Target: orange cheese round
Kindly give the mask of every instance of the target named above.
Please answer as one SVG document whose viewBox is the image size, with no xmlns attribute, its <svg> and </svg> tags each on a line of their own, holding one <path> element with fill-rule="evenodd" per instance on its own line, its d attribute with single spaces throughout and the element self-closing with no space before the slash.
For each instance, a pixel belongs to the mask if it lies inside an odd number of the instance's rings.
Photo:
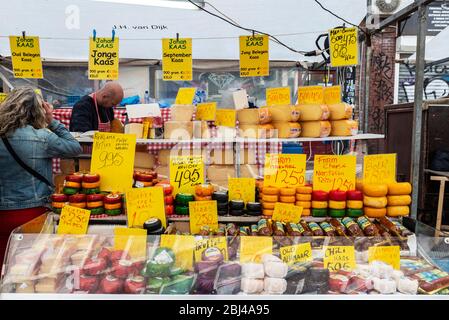
<svg viewBox="0 0 449 320">
<path fill-rule="evenodd" d="M 296 193 L 296 200 L 299 201 L 311 201 L 312 197 L 311 194 L 302 194 L 298 193 L 297 195 Z"/>
<path fill-rule="evenodd" d="M 364 195 L 372 197 L 383 197 L 387 195 L 388 191 L 388 186 L 385 184 L 364 184 L 363 187 L 363 191 Z"/>
<path fill-rule="evenodd" d="M 270 195 L 264 194 L 262 197 L 263 201 L 266 202 L 277 202 L 278 200 L 278 196 L 276 195 Z"/>
<path fill-rule="evenodd" d="M 300 187 L 296 187 L 296 190 L 297 194 L 311 194 L 313 190 L 312 186 L 298 186 Z"/>
<path fill-rule="evenodd" d="M 294 188 L 280 188 L 280 195 L 283 196 L 295 196 L 296 192 L 296 189 Z"/>
<path fill-rule="evenodd" d="M 295 203 L 296 199 L 295 196 L 280 196 L 279 198 L 280 202 L 285 203 Z"/>
<path fill-rule="evenodd" d="M 86 203 L 84 202 L 80 202 L 82 203 L 69 203 L 69 205 L 75 207 L 83 209 L 87 208 L 86 207 Z"/>
<path fill-rule="evenodd" d="M 346 201 L 337 201 L 329 200 L 328 207 L 331 209 L 345 209 L 346 207 Z"/>
<path fill-rule="evenodd" d="M 81 188 L 81 184 L 78 182 L 69 181 L 65 181 L 64 185 L 65 187 L 74 188 L 78 189 Z"/>
<path fill-rule="evenodd" d="M 90 189 L 99 188 L 100 186 L 100 181 L 91 183 L 84 182 L 82 183 L 82 187 L 86 189 Z"/>
<path fill-rule="evenodd" d="M 51 206 L 54 208 L 59 208 L 57 209 L 64 207 L 65 205 L 65 203 L 63 202 L 52 202 Z"/>
<path fill-rule="evenodd" d="M 311 210 L 309 209 L 303 208 L 303 210 L 301 216 L 310 216 L 311 214 Z"/>
<path fill-rule="evenodd" d="M 107 210 L 111 210 L 120 209 L 122 205 L 121 203 L 109 204 L 105 203 L 104 206 L 105 209 Z"/>
<path fill-rule="evenodd" d="M 323 209 L 328 208 L 328 202 L 326 201 L 312 201 L 311 206 L 312 204 L 312 208 L 317 209 Z"/>
<path fill-rule="evenodd" d="M 95 201 L 93 202 L 87 202 L 87 208 L 95 208 L 102 207 L 103 205 L 103 201 Z"/>
<path fill-rule="evenodd" d="M 366 207 L 365 205 L 364 210 L 364 214 L 369 217 L 372 218 L 377 218 L 386 216 L 387 210 L 386 208 L 378 208 Z"/>
<path fill-rule="evenodd" d="M 312 205 L 313 204 L 309 201 L 296 201 L 295 204 L 296 206 L 303 207 L 303 209 L 310 209 Z"/>
<path fill-rule="evenodd" d="M 387 199 L 385 196 L 381 197 L 374 197 L 366 196 L 366 195 L 363 197 L 364 201 L 363 199 L 364 206 L 375 208 L 385 208 L 387 205 Z"/>
<path fill-rule="evenodd" d="M 266 195 L 278 195 L 279 193 L 279 189 L 275 187 L 268 186 L 264 186 L 266 187 L 263 187 L 263 194 Z"/>
<path fill-rule="evenodd" d="M 262 203 L 263 209 L 274 210 L 276 202 L 265 202 L 263 204 Z"/>
<path fill-rule="evenodd" d="M 346 203 L 347 208 L 354 209 L 362 209 L 363 207 L 363 201 L 353 200 L 347 200 Z"/>
<path fill-rule="evenodd" d="M 401 182 L 399 183 L 394 183 L 388 184 L 388 195 L 409 195 L 412 191 L 412 187 L 410 183 L 406 182 Z"/>
<path fill-rule="evenodd" d="M 272 216 L 274 211 L 275 210 L 271 210 L 265 209 L 263 211 L 263 215 L 266 216 Z"/>
<path fill-rule="evenodd" d="M 408 195 L 400 195 L 396 196 L 387 196 L 388 204 L 388 206 L 407 206 L 411 204 L 411 197 Z"/>
<path fill-rule="evenodd" d="M 387 208 L 387 215 L 391 217 L 394 217 L 407 216 L 410 214 L 410 210 L 408 206 L 390 206 L 388 207 Z"/>
</svg>

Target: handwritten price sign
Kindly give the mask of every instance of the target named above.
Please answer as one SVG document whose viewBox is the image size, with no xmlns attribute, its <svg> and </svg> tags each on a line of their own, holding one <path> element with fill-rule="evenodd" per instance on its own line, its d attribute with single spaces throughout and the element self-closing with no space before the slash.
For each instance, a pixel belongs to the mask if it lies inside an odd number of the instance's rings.
<svg viewBox="0 0 449 320">
<path fill-rule="evenodd" d="M 114 39 L 110 38 L 96 38 L 90 37 L 89 54 L 89 74 L 88 78 L 91 80 L 114 80 L 118 79 L 119 73 L 119 40 L 116 36 Z"/>
<path fill-rule="evenodd" d="M 120 227 L 116 227 L 114 230 L 114 250 L 122 250 L 126 252 L 134 259 L 146 259 L 146 251 L 147 233 L 145 229 L 133 228 Z"/>
<path fill-rule="evenodd" d="M 324 255 L 324 268 L 328 268 L 332 272 L 341 270 L 341 269 L 349 271 L 353 270 L 356 266 L 355 251 L 354 246 L 325 246 L 324 249 L 325 250 Z"/>
<path fill-rule="evenodd" d="M 213 231 L 218 231 L 218 226 L 217 201 L 190 201 L 189 204 L 190 228 L 190 232 L 193 234 L 197 234 L 201 231 L 201 227 L 207 226 Z"/>
<path fill-rule="evenodd" d="M 75 207 L 69 205 L 65 205 L 62 209 L 60 217 L 58 229 L 57 234 L 86 234 L 89 222 L 90 216 L 90 210 L 87 210 Z"/>
<path fill-rule="evenodd" d="M 302 214 L 303 208 L 290 204 L 283 203 L 277 202 L 275 206 L 272 219 L 275 221 L 287 222 L 298 223 L 300 219 Z"/>
<path fill-rule="evenodd" d="M 324 103 L 329 105 L 332 104 L 337 104 L 341 102 L 341 86 L 339 85 L 335 86 L 327 87 L 324 88 Z"/>
<path fill-rule="evenodd" d="M 188 105 L 194 104 L 193 103 L 193 102 L 196 92 L 196 88 L 180 88 L 178 91 L 175 102 L 175 104 Z"/>
<path fill-rule="evenodd" d="M 261 257 L 265 254 L 272 254 L 273 241 L 272 237 L 264 237 L 262 236 L 258 237 L 244 236 L 240 236 L 240 263 L 253 262 L 260 263 Z"/>
<path fill-rule="evenodd" d="M 170 157 L 170 182 L 174 189 L 174 196 L 178 193 L 189 193 L 194 194 L 195 185 L 204 183 L 204 163 L 201 155 L 197 156 L 178 156 Z"/>
<path fill-rule="evenodd" d="M 305 87 L 299 87 L 298 90 L 298 104 L 323 104 L 324 102 L 324 91 L 323 87 L 319 86 L 307 86 Z"/>
<path fill-rule="evenodd" d="M 268 36 L 264 35 L 257 35 L 253 36 L 239 36 L 240 48 L 240 77 L 252 77 L 269 76 L 269 40 Z"/>
<path fill-rule="evenodd" d="M 40 50 L 39 37 L 34 37 L 10 36 L 9 38 L 10 42 L 11 56 L 13 68 L 14 76 L 16 78 L 43 78 L 43 73 L 41 57 Z"/>
<path fill-rule="evenodd" d="M 343 156 L 317 155 L 314 158 L 313 189 L 326 191 L 335 190 L 339 190 L 346 191 L 355 189 L 356 175 L 356 157 L 347 155 Z"/>
<path fill-rule="evenodd" d="M 308 262 L 313 260 L 312 255 L 312 250 L 310 242 L 306 243 L 291 246 L 283 247 L 279 248 L 280 257 L 284 263 L 287 263 L 288 265 L 292 265 L 296 263 Z"/>
<path fill-rule="evenodd" d="M 163 81 L 192 81 L 192 38 L 166 39 L 162 39 L 162 61 Z M 187 103 L 182 103 L 174 102 L 177 104 L 192 104 L 193 98 L 192 101 Z"/>
<path fill-rule="evenodd" d="M 176 266 L 185 270 L 193 270 L 193 255 L 195 247 L 195 240 L 194 236 L 186 235 L 161 235 L 160 247 L 164 247 L 172 249 L 176 256 L 175 263 Z"/>
<path fill-rule="evenodd" d="M 393 266 L 394 269 L 399 270 L 400 268 L 400 246 L 373 246 L 368 248 L 368 259 L 369 263 L 376 261 L 382 261 Z"/>
<path fill-rule="evenodd" d="M 302 154 L 266 154 L 264 169 L 264 186 L 285 187 L 295 187 L 305 185 L 306 158 L 306 155 Z"/>
<path fill-rule="evenodd" d="M 234 110 L 230 110 L 220 109 L 216 111 L 216 115 L 215 124 L 217 126 L 223 126 L 228 127 L 235 128 L 236 124 L 236 111 Z"/>
<path fill-rule="evenodd" d="M 195 240 L 195 249 L 194 251 L 195 261 L 202 261 L 202 255 L 205 250 L 209 248 L 215 248 L 219 249 L 222 253 L 225 260 L 228 260 L 227 243 L 226 237 L 213 237 L 215 238 Z"/>
<path fill-rule="evenodd" d="M 92 157 L 90 171 L 97 173 L 101 176 L 101 185 L 100 187 L 102 191 L 114 191 L 123 192 L 132 187 L 133 179 L 134 162 L 136 143 L 136 135 L 130 134 L 123 134 L 96 132 L 94 135 Z"/>
<path fill-rule="evenodd" d="M 134 188 L 126 191 L 126 202 L 128 225 L 130 227 L 142 227 L 145 222 L 151 218 L 156 218 L 160 220 L 165 229 L 166 227 L 166 220 L 164 202 L 163 187 L 151 187 L 149 188 Z"/>
<path fill-rule="evenodd" d="M 255 202 L 255 178 L 229 178 L 228 180 L 229 196 L 229 200 L 242 200 L 246 203 L 247 202 Z"/>
<path fill-rule="evenodd" d="M 211 102 L 209 103 L 201 103 L 197 105 L 196 117 L 196 120 L 211 121 L 215 121 L 216 117 L 216 102 Z"/>
<path fill-rule="evenodd" d="M 285 105 L 290 105 L 291 103 L 291 96 L 290 87 L 283 87 L 279 88 L 267 88 L 266 91 L 266 105 L 268 106 Z"/>
<path fill-rule="evenodd" d="M 364 157 L 363 178 L 364 183 L 392 183 L 396 181 L 396 154 L 380 154 L 376 155 L 368 155 Z"/>
<path fill-rule="evenodd" d="M 329 31 L 331 65 L 335 67 L 357 65 L 358 63 L 358 39 L 357 28 L 337 28 Z"/>
</svg>

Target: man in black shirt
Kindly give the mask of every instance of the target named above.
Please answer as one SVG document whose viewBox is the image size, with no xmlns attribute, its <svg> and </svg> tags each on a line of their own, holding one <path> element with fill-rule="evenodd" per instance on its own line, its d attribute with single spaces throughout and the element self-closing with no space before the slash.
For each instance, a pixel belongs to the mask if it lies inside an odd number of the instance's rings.
<svg viewBox="0 0 449 320">
<path fill-rule="evenodd" d="M 113 107 L 119 104 L 122 100 L 124 95 L 123 88 L 116 82 L 108 82 L 103 88 L 89 95 L 84 96 L 74 106 L 72 110 L 70 125 L 70 132 L 85 132 L 94 130 L 105 131 L 109 131 L 110 123 L 114 118 Z"/>
</svg>

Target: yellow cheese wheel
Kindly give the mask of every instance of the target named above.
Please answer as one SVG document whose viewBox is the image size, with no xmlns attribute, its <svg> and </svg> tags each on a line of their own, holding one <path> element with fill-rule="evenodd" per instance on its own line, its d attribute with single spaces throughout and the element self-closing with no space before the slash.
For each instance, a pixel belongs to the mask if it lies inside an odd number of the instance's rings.
<svg viewBox="0 0 449 320">
<path fill-rule="evenodd" d="M 388 207 L 387 208 L 387 215 L 391 217 L 406 216 L 408 216 L 410 212 L 410 210 L 408 206 L 390 206 Z"/>
<path fill-rule="evenodd" d="M 310 195 L 312 194 L 298 194 L 300 193 L 296 194 L 296 200 L 299 201 L 311 201 L 312 196 Z"/>
<path fill-rule="evenodd" d="M 399 195 L 397 196 L 387 196 L 388 204 L 388 206 L 406 206 L 410 205 L 412 200 L 411 199 L 410 195 Z"/>
<path fill-rule="evenodd" d="M 267 108 L 252 108 L 250 109 L 244 109 L 238 110 L 236 115 L 237 119 L 238 120 L 240 125 L 243 124 L 255 125 L 262 124 L 270 123 L 271 121 L 271 113 L 269 109 Z"/>
<path fill-rule="evenodd" d="M 302 207 L 306 209 L 312 208 L 311 207 L 311 202 L 309 201 L 296 201 L 295 204 L 297 206 Z"/>
<path fill-rule="evenodd" d="M 363 201 L 353 200 L 347 200 L 346 203 L 347 208 L 354 209 L 362 209 L 363 207 Z"/>
<path fill-rule="evenodd" d="M 378 218 L 386 216 L 387 210 L 386 208 L 378 208 L 364 207 L 364 214 L 369 217 L 372 218 Z"/>
<path fill-rule="evenodd" d="M 277 202 L 278 200 L 278 196 L 276 195 L 268 195 L 264 194 L 262 198 L 264 202 Z"/>
<path fill-rule="evenodd" d="M 374 208 L 385 208 L 387 205 L 387 198 L 385 197 L 376 197 L 364 196 L 363 199 L 364 206 L 366 206 Z"/>
<path fill-rule="evenodd" d="M 314 104 L 316 105 L 299 105 L 297 106 L 300 113 L 300 121 L 317 121 L 326 120 L 329 118 L 330 114 L 328 106 L 326 105 Z"/>
<path fill-rule="evenodd" d="M 298 186 L 300 187 L 296 187 L 296 192 L 299 194 L 312 194 L 313 190 L 312 186 Z"/>
<path fill-rule="evenodd" d="M 329 111 L 330 113 L 329 120 L 337 120 L 350 119 L 352 116 L 353 109 L 351 105 L 341 102 L 343 103 L 332 104 L 328 105 Z"/>
<path fill-rule="evenodd" d="M 388 191 L 388 186 L 385 184 L 364 184 L 363 187 L 363 191 L 364 195 L 372 197 L 383 197 L 387 195 Z"/>
<path fill-rule="evenodd" d="M 262 207 L 264 208 L 262 209 L 274 210 L 276 202 L 263 202 Z"/>
<path fill-rule="evenodd" d="M 346 201 L 337 201 L 329 200 L 328 207 L 331 209 L 345 209 L 346 207 Z"/>
<path fill-rule="evenodd" d="M 323 209 L 328 208 L 328 202 L 326 201 L 312 201 L 312 208 L 317 209 Z"/>
<path fill-rule="evenodd" d="M 52 202 L 51 206 L 54 208 L 58 208 L 59 209 L 65 206 L 66 203 L 64 202 Z"/>
<path fill-rule="evenodd" d="M 263 215 L 266 216 L 272 216 L 274 211 L 275 210 L 270 210 L 264 209 L 263 211 Z"/>
<path fill-rule="evenodd" d="M 263 194 L 266 195 L 278 195 L 279 193 L 279 188 L 274 187 L 270 186 L 266 186 L 264 187 L 263 188 Z"/>
<path fill-rule="evenodd" d="M 353 120 L 339 120 L 335 121 L 331 121 L 331 136 L 352 136 L 357 134 L 358 132 L 358 122 Z"/>
<path fill-rule="evenodd" d="M 283 187 L 284 188 L 280 188 L 280 195 L 283 196 L 295 196 L 296 193 L 296 189 L 295 188 Z"/>
<path fill-rule="evenodd" d="M 301 215 L 302 216 L 310 216 L 311 214 L 311 210 L 309 209 L 305 209 L 304 207 Z"/>
<path fill-rule="evenodd" d="M 278 106 L 272 106 L 268 107 L 270 111 L 271 115 L 272 122 L 294 122 L 298 121 L 300 116 L 300 112 L 298 108 L 296 106 L 288 105 L 280 105 Z"/>
<path fill-rule="evenodd" d="M 412 187 L 410 183 L 406 182 L 401 182 L 399 183 L 394 183 L 388 184 L 388 194 L 391 195 L 407 195 L 411 194 L 412 191 Z"/>
<path fill-rule="evenodd" d="M 307 122 L 301 122 L 301 129 L 302 127 L 301 136 L 304 137 L 310 137 L 314 138 L 325 137 L 329 136 L 331 131 L 331 125 L 329 121 L 309 121 Z"/>
<path fill-rule="evenodd" d="M 280 202 L 285 203 L 295 203 L 296 200 L 295 196 L 280 196 L 279 199 Z"/>
<path fill-rule="evenodd" d="M 272 124 L 275 130 L 274 135 L 275 138 L 287 139 L 292 138 L 296 138 L 300 136 L 301 132 L 301 127 L 299 123 L 295 122 L 273 122 Z"/>
</svg>

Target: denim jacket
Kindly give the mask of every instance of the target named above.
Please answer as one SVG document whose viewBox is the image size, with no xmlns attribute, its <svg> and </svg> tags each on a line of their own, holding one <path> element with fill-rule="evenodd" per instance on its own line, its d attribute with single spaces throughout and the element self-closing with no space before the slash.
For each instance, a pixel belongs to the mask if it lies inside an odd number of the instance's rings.
<svg viewBox="0 0 449 320">
<path fill-rule="evenodd" d="M 82 152 L 80 144 L 75 140 L 67 129 L 58 120 L 53 120 L 47 128 L 43 129 L 36 129 L 31 126 L 20 128 L 7 137 L 12 147 L 19 157 L 30 167 L 45 177 L 48 181 L 52 181 L 52 157 L 72 157 L 76 156 Z M 22 168 L 14 159 L 5 147 L 4 143 L 0 139 L 0 210 L 8 210 L 23 209 L 44 206 L 49 202 L 49 196 L 55 191 L 43 182 L 33 176 Z"/>
</svg>

